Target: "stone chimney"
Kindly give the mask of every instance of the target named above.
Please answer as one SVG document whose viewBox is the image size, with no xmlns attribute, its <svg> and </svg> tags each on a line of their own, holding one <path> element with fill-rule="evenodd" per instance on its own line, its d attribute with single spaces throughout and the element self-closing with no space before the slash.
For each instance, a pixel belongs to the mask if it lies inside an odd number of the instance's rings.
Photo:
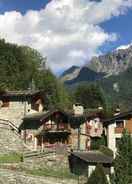
<svg viewBox="0 0 132 184">
<path fill-rule="evenodd" d="M 74 115 L 83 115 L 84 111 L 84 109 L 82 105 L 78 103 L 74 104 L 73 107 Z"/>
<path fill-rule="evenodd" d="M 120 114 L 120 107 L 118 105 L 115 110 L 114 115 L 115 116 Z"/>
<path fill-rule="evenodd" d="M 99 105 L 98 110 L 103 111 L 103 107 L 101 105 L 100 107 Z"/>
</svg>

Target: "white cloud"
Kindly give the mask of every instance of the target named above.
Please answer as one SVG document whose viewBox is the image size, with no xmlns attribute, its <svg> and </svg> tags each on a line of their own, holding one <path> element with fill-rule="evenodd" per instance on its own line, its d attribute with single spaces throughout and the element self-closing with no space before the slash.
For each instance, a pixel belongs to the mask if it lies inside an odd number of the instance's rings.
<svg viewBox="0 0 132 184">
<path fill-rule="evenodd" d="M 115 49 L 118 50 L 116 51 L 121 50 L 128 49 L 131 45 L 132 47 L 132 41 L 131 43 L 126 45 L 122 45 Z"/>
<path fill-rule="evenodd" d="M 109 42 L 117 40 L 117 35 L 113 33 L 111 34 L 106 33 L 99 25 L 101 23 L 109 19 L 114 16 L 117 16 L 124 13 L 130 7 L 132 7 L 132 0 L 103 0 L 99 3 L 94 1 L 84 0 L 52 0 L 45 8 L 38 11 L 28 11 L 24 16 L 19 12 L 14 11 L 10 12 L 6 12 L 0 15 L 0 36 L 11 42 L 30 46 L 39 50 L 43 55 L 48 57 L 48 64 L 54 71 L 58 71 L 66 68 L 72 65 L 80 65 L 93 56 L 97 54 L 99 47 L 103 45 L 107 41 Z"/>
</svg>

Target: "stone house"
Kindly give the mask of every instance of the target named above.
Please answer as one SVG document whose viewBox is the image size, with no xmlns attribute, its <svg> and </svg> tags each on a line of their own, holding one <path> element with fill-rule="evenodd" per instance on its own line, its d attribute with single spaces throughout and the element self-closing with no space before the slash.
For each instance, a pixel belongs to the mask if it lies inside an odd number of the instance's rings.
<svg viewBox="0 0 132 184">
<path fill-rule="evenodd" d="M 40 91 L 4 91 L 5 92 L 0 92 L 0 119 L 9 120 L 13 123 L 18 127 L 21 123 L 23 118 L 26 114 L 37 112 L 41 112 L 43 110 L 44 106 L 44 100 L 42 95 Z"/>
<path fill-rule="evenodd" d="M 90 149 L 90 143 L 92 138 L 99 137 L 100 139 L 102 132 L 103 134 L 103 126 L 101 121 L 100 120 L 101 116 L 100 112 L 88 113 L 84 111 L 84 113 L 82 107 L 79 106 L 81 105 L 76 105 L 76 109 L 74 105 L 74 110 L 72 111 L 64 111 L 60 109 L 54 109 L 47 112 L 37 113 L 25 116 L 22 123 L 19 128 L 20 129 L 22 138 L 28 143 L 29 142 L 31 143 L 31 147 L 35 149 L 35 150 L 40 149 L 42 150 L 47 147 L 54 147 L 58 144 L 64 144 L 71 149 L 88 150 Z"/>
<path fill-rule="evenodd" d="M 56 143 L 61 142 L 67 144 L 69 144 L 70 126 L 68 122 L 67 115 L 66 113 L 58 110 L 56 110 L 55 109 L 48 112 L 36 113 L 29 115 L 25 116 L 22 123 L 19 127 L 19 129 L 21 132 L 21 136 L 25 141 L 28 144 L 30 141 L 31 148 L 36 150 L 39 149 L 39 150 L 42 149 L 51 147 L 53 148 L 54 147 Z"/>
<path fill-rule="evenodd" d="M 116 153 L 118 142 L 119 142 L 122 135 L 124 129 L 128 130 L 128 131 L 132 136 L 132 110 L 129 110 L 131 111 L 121 113 L 119 112 L 117 113 L 111 118 L 104 120 L 103 124 L 106 130 L 107 140 L 107 144 L 110 149 L 114 152 L 114 154 Z"/>
</svg>

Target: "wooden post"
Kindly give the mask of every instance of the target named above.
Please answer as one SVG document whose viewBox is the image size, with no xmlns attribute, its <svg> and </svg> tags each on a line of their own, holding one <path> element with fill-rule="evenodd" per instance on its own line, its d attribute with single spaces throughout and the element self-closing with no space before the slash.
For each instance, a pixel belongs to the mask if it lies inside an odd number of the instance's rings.
<svg viewBox="0 0 132 184">
<path fill-rule="evenodd" d="M 26 143 L 26 130 L 24 130 L 24 143 Z"/>
<path fill-rule="evenodd" d="M 80 135 L 81 129 L 79 125 L 78 132 L 78 150 L 80 150 Z"/>
<path fill-rule="evenodd" d="M 41 144 L 42 151 L 44 151 L 44 142 L 43 135 L 41 141 L 42 141 Z"/>
<path fill-rule="evenodd" d="M 38 141 L 36 137 L 34 139 L 34 148 L 35 152 L 37 149 L 37 145 Z"/>
</svg>

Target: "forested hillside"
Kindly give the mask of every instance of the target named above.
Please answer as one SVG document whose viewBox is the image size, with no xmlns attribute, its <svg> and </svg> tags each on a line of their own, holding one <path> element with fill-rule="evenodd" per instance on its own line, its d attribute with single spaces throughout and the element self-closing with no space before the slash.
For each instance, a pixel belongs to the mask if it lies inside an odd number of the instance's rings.
<svg viewBox="0 0 132 184">
<path fill-rule="evenodd" d="M 131 67 L 126 71 L 119 74 L 121 75 L 113 76 L 106 78 L 100 81 L 98 81 L 99 83 L 102 87 L 107 95 L 108 97 L 109 95 L 110 101 L 114 104 L 119 104 L 122 108 L 122 109 L 126 111 L 128 109 L 132 109 L 132 67 Z"/>
<path fill-rule="evenodd" d="M 31 48 L 24 46 L 18 46 L 14 44 L 6 43 L 5 40 L 0 40 L 0 89 L 3 90 L 37 90 L 39 89 L 43 91 L 44 95 L 46 95 L 47 99 L 47 103 L 48 107 L 53 107 L 54 105 L 59 106 L 64 106 L 66 107 L 70 105 L 70 101 L 69 96 L 67 92 L 64 88 L 63 84 L 60 83 L 50 70 L 45 67 L 45 60 L 38 51 L 35 50 Z"/>
<path fill-rule="evenodd" d="M 63 82 L 70 88 L 75 88 L 80 84 L 89 84 L 94 83 L 92 84 L 97 84 L 103 89 L 106 101 L 113 106 L 120 105 L 121 108 L 126 111 L 127 110 L 132 108 L 131 106 L 132 102 L 132 46 L 129 47 L 125 49 L 114 50 L 114 51 L 105 55 L 100 56 L 96 57 L 93 57 L 91 61 L 79 69 L 78 75 L 76 77 L 70 68 L 71 73 L 64 72 L 63 77 L 59 77 L 65 79 L 67 79 Z M 68 75 L 70 75 L 70 78 L 68 78 Z M 66 73 L 66 78 L 65 76 Z"/>
</svg>

